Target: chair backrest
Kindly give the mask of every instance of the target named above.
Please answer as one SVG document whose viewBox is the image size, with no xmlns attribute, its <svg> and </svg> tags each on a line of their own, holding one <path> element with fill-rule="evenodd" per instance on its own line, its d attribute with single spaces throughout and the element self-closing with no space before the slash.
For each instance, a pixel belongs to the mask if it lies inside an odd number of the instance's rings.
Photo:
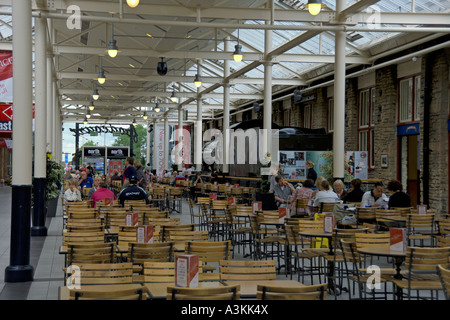
<svg viewBox="0 0 450 320">
<path fill-rule="evenodd" d="M 448 236 L 440 236 L 436 237 L 438 241 L 437 243 L 437 247 L 450 247 L 450 236 L 446 235 Z"/>
<path fill-rule="evenodd" d="M 438 226 L 439 234 L 444 235 L 450 234 L 450 220 L 449 218 L 443 219 L 445 218 L 442 218 L 438 219 Z"/>
<path fill-rule="evenodd" d="M 174 251 L 174 244 L 171 242 L 163 242 L 159 243 L 151 243 L 147 244 L 143 243 L 129 243 L 128 255 L 129 261 L 135 264 L 142 264 L 148 261 L 153 261 L 168 262 L 173 261 Z"/>
<path fill-rule="evenodd" d="M 163 283 L 166 282 L 170 282 L 175 283 L 175 262 L 158 262 L 154 261 L 148 262 L 149 261 L 143 263 L 144 282 L 149 282 L 154 283 L 159 282 Z"/>
<path fill-rule="evenodd" d="M 386 233 L 359 233 L 355 234 L 356 245 L 358 248 L 365 247 L 380 245 L 389 245 L 390 243 L 390 235 L 387 231 Z"/>
<path fill-rule="evenodd" d="M 146 300 L 145 286 L 141 286 L 136 288 L 115 288 L 113 289 L 109 286 L 105 286 L 101 289 L 91 289 L 88 287 L 83 287 L 83 289 L 70 290 L 70 299 L 73 300 Z"/>
<path fill-rule="evenodd" d="M 210 205 L 210 201 L 209 197 L 197 197 L 197 205 L 206 204 L 208 206 Z"/>
<path fill-rule="evenodd" d="M 309 198 L 297 198 L 296 201 L 296 209 L 303 209 L 307 208 L 307 206 L 310 200 Z"/>
<path fill-rule="evenodd" d="M 439 264 L 445 264 L 449 262 L 450 252 L 450 247 L 423 248 L 421 247 L 407 247 L 406 253 L 405 266 L 410 273 L 416 271 L 435 273 L 437 271 L 436 268 Z"/>
<path fill-rule="evenodd" d="M 63 245 L 75 244 L 79 244 L 86 243 L 84 244 L 93 243 L 104 243 L 105 241 L 105 235 L 104 231 L 70 231 L 66 232 L 63 232 L 63 242 L 62 240 Z"/>
<path fill-rule="evenodd" d="M 419 229 L 427 229 L 428 231 L 436 229 L 435 228 L 435 216 L 432 214 L 409 214 L 407 217 L 406 226 L 408 230 L 408 234 L 414 232 L 414 230 Z"/>
<path fill-rule="evenodd" d="M 165 241 L 169 238 L 168 237 L 169 232 L 174 231 L 195 231 L 196 224 L 179 224 L 177 225 L 161 225 L 160 232 L 160 241 Z"/>
<path fill-rule="evenodd" d="M 167 300 L 238 300 L 240 297 L 240 285 L 235 285 L 231 286 L 210 287 L 204 288 L 191 288 L 169 287 L 167 289 Z"/>
<path fill-rule="evenodd" d="M 207 230 L 198 231 L 184 230 L 170 230 L 172 231 L 168 231 L 168 235 L 167 240 L 172 242 L 189 241 L 207 241 L 209 238 L 209 234 Z"/>
<path fill-rule="evenodd" d="M 111 242 L 105 243 L 83 244 L 69 244 L 67 254 L 67 265 L 79 264 L 102 263 L 114 263 L 115 259 L 115 254 L 116 250 L 115 243 Z"/>
<path fill-rule="evenodd" d="M 219 264 L 220 268 L 220 274 L 221 280 L 243 280 L 241 281 L 250 280 L 272 280 L 276 279 L 276 265 L 275 260 L 248 261 L 246 260 L 220 260 Z"/>
<path fill-rule="evenodd" d="M 376 218 L 376 207 L 362 208 L 364 207 L 357 207 L 356 209 L 356 213 L 357 221 L 360 222 L 363 220 L 375 220 Z"/>
<path fill-rule="evenodd" d="M 348 241 L 347 239 L 340 239 L 340 245 L 344 259 L 345 263 L 359 263 L 361 262 L 359 254 L 357 252 L 357 247 L 356 242 L 352 241 Z"/>
<path fill-rule="evenodd" d="M 127 226 L 121 226 L 118 233 L 118 245 L 125 246 L 129 247 L 128 246 L 129 243 L 133 243 L 136 242 L 137 236 L 137 227 Z"/>
<path fill-rule="evenodd" d="M 450 266 L 447 262 L 446 264 L 441 264 L 437 266 L 437 270 L 441 281 L 445 296 L 447 300 L 450 300 Z"/>
<path fill-rule="evenodd" d="M 187 241 L 185 247 L 185 252 L 188 254 L 198 254 L 201 261 L 206 262 L 218 262 L 221 260 L 229 260 L 230 258 L 231 243 L 230 239 L 225 241 Z"/>
<path fill-rule="evenodd" d="M 257 299 L 262 300 L 325 300 L 326 296 L 327 284 L 319 284 L 315 285 L 308 285 L 292 287 L 283 286 L 279 286 L 257 285 Z"/>
<path fill-rule="evenodd" d="M 133 282 L 133 268 L 132 263 L 114 263 L 110 264 L 106 263 L 96 263 L 94 264 L 81 264 L 77 265 L 80 271 L 79 276 L 79 285 L 89 285 L 112 284 L 127 284 Z M 69 277 L 66 279 L 66 285 L 69 285 L 68 281 L 73 279 Z M 69 271 L 68 276 L 72 275 Z"/>
<path fill-rule="evenodd" d="M 321 202 L 320 205 L 320 212 L 331 212 L 331 214 L 334 210 L 334 206 L 337 204 L 340 204 L 340 202 Z"/>
</svg>

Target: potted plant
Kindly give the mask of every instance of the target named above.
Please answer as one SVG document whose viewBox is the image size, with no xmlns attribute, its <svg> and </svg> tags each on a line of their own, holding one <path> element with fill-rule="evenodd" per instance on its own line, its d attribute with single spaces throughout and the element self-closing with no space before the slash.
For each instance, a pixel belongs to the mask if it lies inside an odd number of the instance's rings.
<svg viewBox="0 0 450 320">
<path fill-rule="evenodd" d="M 47 216 L 54 217 L 56 214 L 57 205 L 61 190 L 61 182 L 64 172 L 64 168 L 58 163 L 48 158 L 47 157 L 46 171 L 47 169 L 46 176 L 46 190 L 45 196 L 47 211 Z"/>
</svg>

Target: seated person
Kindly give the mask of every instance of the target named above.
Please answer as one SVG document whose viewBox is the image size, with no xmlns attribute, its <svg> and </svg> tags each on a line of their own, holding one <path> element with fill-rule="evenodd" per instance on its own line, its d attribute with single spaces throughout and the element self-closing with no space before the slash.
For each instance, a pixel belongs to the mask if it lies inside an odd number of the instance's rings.
<svg viewBox="0 0 450 320">
<path fill-rule="evenodd" d="M 364 192 L 361 188 L 362 182 L 359 178 L 356 178 L 351 181 L 351 187 L 348 192 L 343 199 L 344 203 L 354 202 L 359 203 L 363 200 L 362 199 Z"/>
<path fill-rule="evenodd" d="M 119 180 L 120 182 L 122 179 L 122 177 L 120 176 L 118 171 L 117 170 L 115 171 L 113 176 L 111 176 L 111 181 Z"/>
<path fill-rule="evenodd" d="M 140 200 L 144 199 L 147 204 L 151 204 L 149 198 L 147 194 L 141 187 L 137 186 L 138 181 L 136 176 L 132 176 L 128 179 L 129 181 L 129 185 L 121 190 L 118 196 L 118 198 L 122 206 L 124 205 L 125 200 Z"/>
<path fill-rule="evenodd" d="M 387 201 L 388 199 L 384 193 L 383 192 L 384 187 L 382 183 L 378 182 L 377 182 L 372 190 L 370 191 L 365 192 L 362 198 L 361 205 L 360 205 L 362 208 L 367 207 L 377 207 L 383 209 L 387 209 L 388 207 Z"/>
<path fill-rule="evenodd" d="M 94 204 L 94 208 L 96 208 L 96 203 L 105 199 L 106 198 L 110 198 L 114 200 L 116 200 L 116 197 L 112 191 L 107 188 L 107 184 L 104 182 L 100 182 L 98 187 L 92 195 L 90 199 L 92 200 Z"/>
<path fill-rule="evenodd" d="M 294 194 L 293 195 L 291 203 L 288 208 L 292 211 L 290 212 L 295 212 L 296 206 L 296 200 L 299 199 L 310 199 L 312 195 L 314 183 L 312 179 L 308 179 L 303 182 L 301 186 L 297 187 Z"/>
<path fill-rule="evenodd" d="M 275 179 L 276 183 L 273 188 L 274 197 L 277 203 L 277 206 L 284 206 L 288 204 L 289 203 L 289 199 L 290 197 L 295 191 L 294 187 L 289 183 L 279 176 L 276 176 Z"/>
<path fill-rule="evenodd" d="M 101 182 L 102 182 L 102 178 L 99 176 L 95 176 L 93 180 L 93 185 L 91 189 L 89 191 L 88 195 L 88 199 L 90 200 L 94 192 L 98 189 Z"/>
<path fill-rule="evenodd" d="M 403 207 L 407 207 L 405 208 L 411 207 L 411 200 L 410 196 L 406 193 L 402 191 L 403 187 L 402 183 L 396 180 L 392 180 L 388 183 L 387 188 L 391 193 L 388 204 L 389 210 L 390 208 Z"/>
<path fill-rule="evenodd" d="M 342 199 L 346 196 L 347 192 L 345 189 L 345 186 L 342 180 L 338 179 L 339 180 L 334 181 L 333 186 L 334 191 L 338 196 L 340 200 L 344 200 Z"/>
<path fill-rule="evenodd" d="M 93 186 L 93 179 L 87 175 L 86 171 L 81 171 L 80 174 L 80 178 L 78 181 L 78 185 L 81 189 L 82 190 L 85 188 L 92 188 Z"/>
<path fill-rule="evenodd" d="M 315 196 L 314 201 L 314 206 L 318 206 L 323 202 L 337 202 L 339 201 L 339 197 L 331 188 L 329 183 L 326 179 L 321 182 L 321 183 L 319 187 L 319 190 Z"/>
<path fill-rule="evenodd" d="M 82 201 L 81 194 L 77 187 L 77 183 L 75 179 L 74 179 L 69 182 L 69 187 L 64 193 L 64 200 L 67 202 Z"/>
</svg>

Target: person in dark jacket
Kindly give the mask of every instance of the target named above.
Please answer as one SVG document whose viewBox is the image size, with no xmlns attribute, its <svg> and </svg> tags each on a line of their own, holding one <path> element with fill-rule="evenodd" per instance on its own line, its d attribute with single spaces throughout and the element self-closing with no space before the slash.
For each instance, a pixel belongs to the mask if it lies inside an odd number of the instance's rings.
<svg viewBox="0 0 450 320">
<path fill-rule="evenodd" d="M 360 179 L 356 178 L 351 181 L 351 186 L 352 186 L 349 190 L 346 196 L 342 199 L 344 203 L 355 202 L 361 202 L 364 194 L 364 192 L 361 188 L 362 182 Z"/>
<path fill-rule="evenodd" d="M 317 178 L 317 173 L 314 168 L 314 164 L 311 160 L 307 160 L 305 164 L 305 166 L 307 170 L 307 177 L 305 178 L 313 180 L 314 184 L 316 182 Z"/>
<path fill-rule="evenodd" d="M 148 196 L 146 192 L 141 187 L 137 186 L 138 180 L 136 176 L 130 176 L 129 181 L 129 185 L 120 191 L 118 198 L 122 206 L 124 205 L 125 200 L 140 200 L 144 199 L 147 204 L 151 204 Z"/>
<path fill-rule="evenodd" d="M 387 188 L 391 195 L 388 202 L 389 208 L 404 207 L 411 207 L 411 201 L 410 196 L 406 193 L 401 190 L 403 190 L 403 186 L 401 182 L 396 180 L 392 180 L 388 183 Z"/>
</svg>

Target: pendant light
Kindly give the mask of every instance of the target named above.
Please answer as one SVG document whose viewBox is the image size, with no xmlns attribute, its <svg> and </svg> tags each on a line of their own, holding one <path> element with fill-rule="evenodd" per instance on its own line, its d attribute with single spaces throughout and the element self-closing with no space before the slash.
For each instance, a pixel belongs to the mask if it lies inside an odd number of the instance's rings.
<svg viewBox="0 0 450 320">
<path fill-rule="evenodd" d="M 320 13 L 320 12 L 322 8 L 322 0 L 308 0 L 308 4 L 307 5 L 309 13 L 314 16 Z"/>
<path fill-rule="evenodd" d="M 91 101 L 88 108 L 89 108 L 90 111 L 93 111 L 95 108 L 93 101 Z"/>
<path fill-rule="evenodd" d="M 109 43 L 107 49 L 108 54 L 111 58 L 115 58 L 117 56 L 118 52 L 117 42 L 114 38 L 114 24 L 112 24 L 112 31 L 111 38 L 109 41 Z"/>
<path fill-rule="evenodd" d="M 102 66 L 102 57 L 100 57 L 100 68 L 99 73 L 97 79 L 98 83 L 100 84 L 104 84 L 106 80 L 105 74 Z"/>
<path fill-rule="evenodd" d="M 129 7 L 134 8 L 138 6 L 140 1 L 138 0 L 127 0 L 127 3 Z"/>
<path fill-rule="evenodd" d="M 83 121 L 83 122 L 85 125 L 88 124 L 88 119 L 85 117 Z"/>
<path fill-rule="evenodd" d="M 242 47 L 239 43 L 239 30 L 238 28 L 238 33 L 237 44 L 235 46 L 235 50 L 233 54 L 234 61 L 238 63 L 242 61 L 243 57 L 242 51 Z"/>
</svg>

